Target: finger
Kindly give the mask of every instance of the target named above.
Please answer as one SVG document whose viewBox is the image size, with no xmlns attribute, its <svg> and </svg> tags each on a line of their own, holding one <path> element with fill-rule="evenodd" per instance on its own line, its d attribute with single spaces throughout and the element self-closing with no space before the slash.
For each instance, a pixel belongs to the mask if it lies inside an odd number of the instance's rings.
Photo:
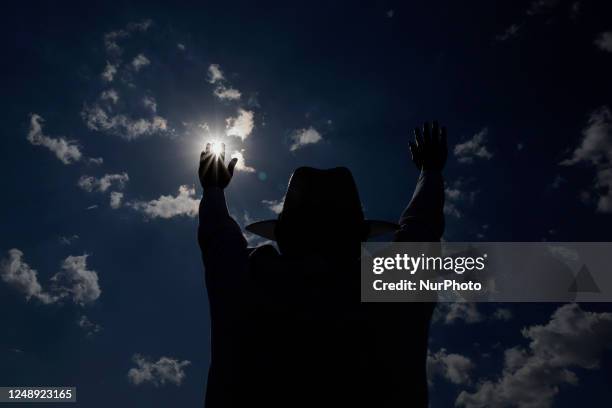
<svg viewBox="0 0 612 408">
<path fill-rule="evenodd" d="M 439 124 L 437 121 L 433 121 L 432 128 L 432 142 L 435 144 L 439 143 L 440 139 L 440 129 Z"/>
<path fill-rule="evenodd" d="M 227 168 L 230 175 L 230 177 L 232 177 L 234 172 L 235 167 L 238 161 L 238 158 L 233 158 L 229 163 Z"/>
<path fill-rule="evenodd" d="M 225 160 L 225 145 L 223 142 L 221 145 L 221 151 L 220 155 L 221 161 L 223 164 Z"/>
<path fill-rule="evenodd" d="M 207 143 L 205 148 L 205 152 L 206 154 L 210 153 L 211 149 L 211 143 Z"/>
<path fill-rule="evenodd" d="M 418 127 L 414 129 L 414 132 L 416 144 L 418 147 L 422 147 L 423 145 L 423 139 L 422 132 L 421 128 Z"/>
<path fill-rule="evenodd" d="M 442 148 L 446 150 L 447 148 L 447 129 L 444 125 L 441 129 L 440 144 Z"/>
<path fill-rule="evenodd" d="M 409 147 L 411 155 L 411 157 L 413 161 L 416 160 L 418 156 L 418 152 L 416 144 L 412 142 L 409 142 Z"/>
<path fill-rule="evenodd" d="M 429 144 L 431 141 L 431 124 L 428 122 L 424 122 L 423 127 L 423 139 L 425 144 Z"/>
</svg>

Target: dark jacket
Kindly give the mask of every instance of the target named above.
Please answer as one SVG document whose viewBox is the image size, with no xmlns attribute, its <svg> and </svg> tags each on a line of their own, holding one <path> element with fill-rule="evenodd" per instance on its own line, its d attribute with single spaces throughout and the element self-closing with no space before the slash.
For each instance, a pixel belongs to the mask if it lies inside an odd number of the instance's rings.
<svg viewBox="0 0 612 408">
<path fill-rule="evenodd" d="M 249 249 L 238 224 L 229 216 L 222 189 L 207 190 L 200 206 L 199 240 L 205 267 L 205 276 L 211 311 L 211 357 L 206 396 L 206 407 L 293 407 L 297 406 L 376 407 L 427 407 L 426 363 L 428 330 L 434 305 L 430 303 L 361 303 L 359 260 L 331 260 L 313 256 L 289 257 L 281 255 L 271 244 Z M 412 199 L 400 218 L 400 227 L 395 236 L 396 241 L 438 242 L 444 230 L 443 202 L 444 194 L 442 175 L 437 172 L 423 172 L 420 176 Z"/>
</svg>

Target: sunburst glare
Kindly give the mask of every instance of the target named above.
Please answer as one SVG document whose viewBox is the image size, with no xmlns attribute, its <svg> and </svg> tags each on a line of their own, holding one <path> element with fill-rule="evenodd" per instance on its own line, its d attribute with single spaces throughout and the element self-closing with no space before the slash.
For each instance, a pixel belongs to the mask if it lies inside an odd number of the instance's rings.
<svg viewBox="0 0 612 408">
<path fill-rule="evenodd" d="M 215 140 L 211 142 L 211 151 L 214 155 L 219 156 L 224 153 L 225 147 L 225 145 L 221 142 Z"/>
</svg>

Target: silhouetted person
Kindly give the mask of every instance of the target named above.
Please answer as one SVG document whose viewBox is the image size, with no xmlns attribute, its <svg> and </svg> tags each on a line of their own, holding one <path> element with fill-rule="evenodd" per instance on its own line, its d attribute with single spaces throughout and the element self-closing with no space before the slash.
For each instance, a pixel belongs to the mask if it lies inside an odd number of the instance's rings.
<svg viewBox="0 0 612 408">
<path fill-rule="evenodd" d="M 277 242 L 279 250 L 268 244 L 250 250 L 238 225 L 228 213 L 223 190 L 231 180 L 236 159 L 224 166 L 224 153 L 215 155 L 209 145 L 201 156 L 199 175 L 205 193 L 200 208 L 199 240 L 205 267 L 205 277 L 210 303 L 212 332 L 211 357 L 206 396 L 206 407 L 367 407 L 427 407 L 426 363 L 428 331 L 434 303 L 360 303 L 360 243 L 372 236 L 394 230 L 396 241 L 430 242 L 439 240 L 444 230 L 443 202 L 444 198 L 442 172 L 447 156 L 446 132 L 435 123 L 415 130 L 415 141 L 410 143 L 412 159 L 421 172 L 411 201 L 402 214 L 399 225 L 365 220 L 355 183 L 349 170 L 345 168 L 322 170 L 305 167 L 296 169 L 289 182 L 282 211 L 277 220 L 259 222 L 246 227 L 250 231 Z"/>
</svg>

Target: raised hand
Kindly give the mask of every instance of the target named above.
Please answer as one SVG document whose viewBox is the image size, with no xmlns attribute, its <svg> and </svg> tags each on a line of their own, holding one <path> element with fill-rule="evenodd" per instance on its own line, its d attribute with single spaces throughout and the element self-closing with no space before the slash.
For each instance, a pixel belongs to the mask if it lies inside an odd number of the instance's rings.
<svg viewBox="0 0 612 408">
<path fill-rule="evenodd" d="M 201 184 L 204 189 L 212 187 L 226 188 L 230 182 L 236 165 L 238 160 L 237 158 L 232 159 L 226 167 L 225 162 L 225 144 L 221 144 L 221 148 L 220 152 L 213 151 L 211 143 L 207 143 L 205 150 L 201 153 L 198 173 Z"/>
<path fill-rule="evenodd" d="M 435 170 L 440 171 L 444 168 L 447 158 L 447 131 L 445 127 L 440 128 L 438 122 L 434 121 L 433 124 L 425 122 L 422 128 L 418 127 L 414 129 L 415 141 L 409 142 L 412 159 L 416 166 L 420 170 Z"/>
</svg>

